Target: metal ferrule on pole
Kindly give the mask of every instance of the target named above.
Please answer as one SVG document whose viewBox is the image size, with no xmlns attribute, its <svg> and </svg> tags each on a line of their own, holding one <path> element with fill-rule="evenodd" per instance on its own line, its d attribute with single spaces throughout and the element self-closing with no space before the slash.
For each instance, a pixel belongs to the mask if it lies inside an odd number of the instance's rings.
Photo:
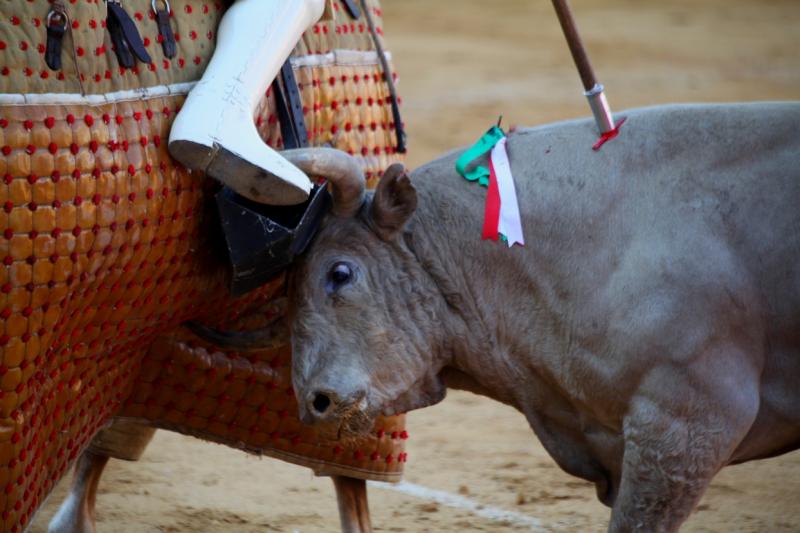
<svg viewBox="0 0 800 533">
<path fill-rule="evenodd" d="M 592 112 L 596 121 L 598 128 L 602 134 L 607 133 L 615 129 L 613 117 L 605 95 L 603 85 L 599 83 L 595 83 L 593 87 L 584 93 L 588 100 Z"/>
</svg>

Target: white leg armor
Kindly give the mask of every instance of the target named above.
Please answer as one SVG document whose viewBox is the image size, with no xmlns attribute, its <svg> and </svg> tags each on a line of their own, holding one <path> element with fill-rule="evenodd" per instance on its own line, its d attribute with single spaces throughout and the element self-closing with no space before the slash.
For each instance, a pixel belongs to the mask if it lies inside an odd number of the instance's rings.
<svg viewBox="0 0 800 533">
<path fill-rule="evenodd" d="M 171 129 L 169 147 L 172 156 L 190 169 L 203 170 L 244 196 L 260 203 L 287 205 L 299 203 L 306 200 L 312 185 L 306 175 L 265 144 L 259 136 L 254 121 L 255 108 L 305 30 L 322 16 L 327 0 L 237 0 L 225 14 L 218 29 L 217 48 L 201 79 L 189 94 Z"/>
</svg>

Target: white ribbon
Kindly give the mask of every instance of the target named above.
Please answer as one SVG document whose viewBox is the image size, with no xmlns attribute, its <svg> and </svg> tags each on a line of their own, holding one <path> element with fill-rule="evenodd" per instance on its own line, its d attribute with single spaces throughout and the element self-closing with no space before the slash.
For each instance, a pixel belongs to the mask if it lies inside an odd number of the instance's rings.
<svg viewBox="0 0 800 533">
<path fill-rule="evenodd" d="M 491 153 L 491 158 L 497 181 L 500 199 L 500 211 L 498 227 L 498 231 L 506 237 L 509 248 L 516 243 L 524 246 L 524 241 L 517 197 L 506 148 L 507 138 L 504 137 L 497 142 Z"/>
</svg>

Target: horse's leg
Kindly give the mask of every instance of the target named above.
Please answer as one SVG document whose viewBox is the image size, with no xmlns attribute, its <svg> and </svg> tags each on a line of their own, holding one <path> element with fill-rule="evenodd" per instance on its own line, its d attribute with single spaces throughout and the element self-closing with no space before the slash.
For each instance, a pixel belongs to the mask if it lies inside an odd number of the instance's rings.
<svg viewBox="0 0 800 533">
<path fill-rule="evenodd" d="M 76 463 L 74 477 L 68 495 L 51 521 L 48 528 L 49 533 L 95 533 L 95 517 L 94 508 L 96 492 L 100 477 L 109 459 L 108 455 L 100 455 L 87 451 L 81 455 Z"/>
<path fill-rule="evenodd" d="M 99 432 L 95 437 L 89 447 L 79 458 L 75 466 L 74 477 L 68 495 L 51 521 L 48 528 L 49 533 L 95 533 L 95 504 L 97 488 L 103 471 L 110 457 L 132 461 L 138 460 L 155 432 L 153 428 L 128 422 L 116 421 L 109 427 Z"/>
<path fill-rule="evenodd" d="M 366 481 L 359 479 L 341 476 L 331 476 L 336 490 L 342 533 L 372 533 L 368 504 Z"/>
</svg>

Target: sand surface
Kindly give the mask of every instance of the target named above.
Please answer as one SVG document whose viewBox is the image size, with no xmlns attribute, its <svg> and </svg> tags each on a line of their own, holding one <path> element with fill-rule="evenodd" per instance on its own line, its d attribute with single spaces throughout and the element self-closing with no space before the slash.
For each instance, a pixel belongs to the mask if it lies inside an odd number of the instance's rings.
<svg viewBox="0 0 800 533">
<path fill-rule="evenodd" d="M 400 87 L 411 144 L 410 165 L 415 166 L 451 148 L 474 141 L 502 113 L 505 125 L 531 125 L 589 114 L 577 78 L 550 4 L 545 0 L 384 0 L 387 36 L 401 77 Z M 800 4 L 795 0 L 722 0 L 651 2 L 628 0 L 573 0 L 572 4 L 596 70 L 615 109 L 669 102 L 800 99 Z M 544 452 L 520 414 L 505 406 L 465 393 L 451 393 L 443 404 L 410 414 L 407 475 L 408 491 L 417 485 L 453 494 L 451 505 L 373 485 L 369 496 L 376 531 L 522 531 L 537 527 L 545 531 L 604 531 L 610 512 L 595 500 L 593 487 L 562 472 Z M 174 532 L 337 531 L 338 517 L 331 481 L 313 477 L 308 470 L 171 433 L 160 431 L 139 463 L 111 462 L 101 483 L 98 505 L 99 532 Z M 800 532 L 800 452 L 725 469 L 720 474 L 683 530 L 694 532 Z M 69 482 L 62 482 L 29 529 L 41 533 L 63 497 Z"/>
</svg>

